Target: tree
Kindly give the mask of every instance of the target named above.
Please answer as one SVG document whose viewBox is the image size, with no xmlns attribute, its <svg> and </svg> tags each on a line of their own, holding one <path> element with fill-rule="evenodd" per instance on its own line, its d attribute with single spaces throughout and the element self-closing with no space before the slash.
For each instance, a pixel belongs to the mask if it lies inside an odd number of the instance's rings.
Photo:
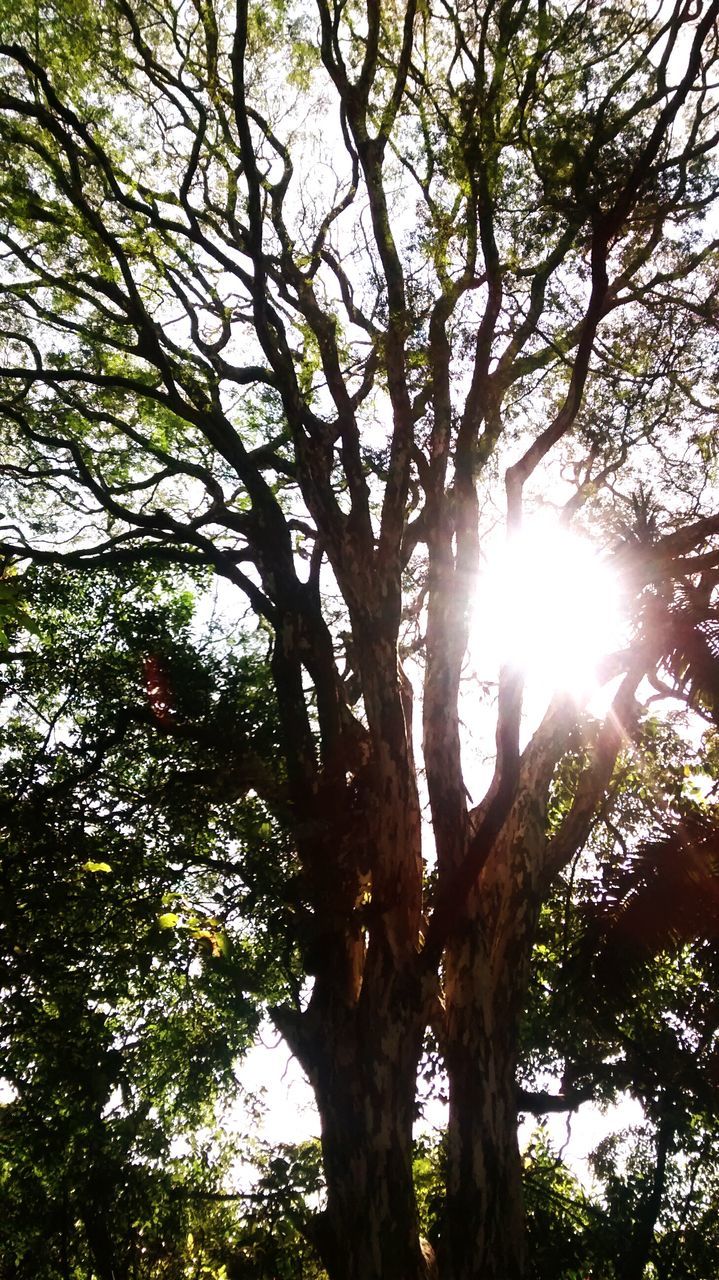
<svg viewBox="0 0 719 1280">
<path fill-rule="evenodd" d="M 628 1132 L 603 1139 L 590 1161 L 601 1186 L 601 1206 L 574 1192 L 560 1160 L 539 1146 L 528 1174 L 528 1197 L 539 1242 L 532 1255 L 533 1265 L 548 1247 L 546 1274 L 565 1274 L 557 1260 L 568 1251 L 579 1275 L 644 1277 L 649 1261 L 660 1275 L 682 1268 L 694 1275 L 706 1270 L 705 1245 L 687 1225 L 704 1215 L 715 1170 L 708 1154 L 716 1127 L 716 1085 L 719 1014 L 713 995 L 719 923 L 716 898 L 715 807 L 708 805 L 699 782 L 705 769 L 706 740 L 698 751 L 677 733 L 686 726 L 686 712 L 659 720 L 647 716 L 636 741 L 636 753 L 615 770 L 610 812 L 596 826 L 587 847 L 559 877 L 539 923 L 530 993 L 522 1033 L 520 1107 L 539 1115 L 554 1107 L 576 1107 L 590 1099 L 600 1103 L 627 1092 L 643 1106 L 644 1122 Z M 548 1075 L 557 1081 L 553 1095 L 536 1090 L 540 1079 L 546 1092 Z M 561 1244 L 556 1239 L 562 1222 L 569 1224 Z M 661 834 L 647 834 L 659 823 Z"/>
<path fill-rule="evenodd" d="M 232 777 L 212 776 L 240 813 L 260 800 L 284 842 L 291 873 L 271 888 L 306 976 L 272 1014 L 312 1084 L 320 1111 L 327 1204 L 312 1233 L 331 1280 L 424 1276 L 430 1263 L 419 1239 L 411 1144 L 417 1066 L 427 1025 L 434 1026 L 450 1082 L 446 1209 L 439 1268 L 450 1279 L 514 1280 L 526 1273 L 515 1078 L 537 921 L 554 883 L 609 812 L 617 762 L 634 753 L 645 678 L 711 715 L 717 670 L 711 632 L 719 557 L 712 439 L 716 256 L 710 213 L 715 197 L 717 0 L 661 6 L 486 0 L 480 5 L 317 1 L 317 5 L 108 0 L 92 6 L 14 7 L 3 14 L 0 132 L 9 161 L 0 190 L 4 552 L 6 562 L 123 573 L 137 564 L 214 570 L 272 638 L 269 663 L 280 729 L 279 751 L 262 753 L 242 731 L 234 737 Z M 463 765 L 461 682 L 479 561 L 498 519 L 513 538 L 544 491 L 568 523 L 583 522 L 622 573 L 635 629 L 605 669 L 619 681 L 608 715 L 591 721 L 574 698 L 560 693 L 525 743 L 522 669 L 506 660 L 488 696 L 495 722 L 494 772 L 483 800 L 470 800 Z M 186 732 L 156 667 L 147 681 L 157 730 L 171 740 Z M 422 764 L 414 740 L 413 699 L 421 684 Z M 431 877 L 422 802 L 426 787 L 432 833 Z"/>
<path fill-rule="evenodd" d="M 184 669 L 179 712 L 206 696 L 230 706 L 240 680 L 244 718 L 252 716 L 248 660 L 237 671 L 192 651 L 187 634 L 192 600 L 142 568 L 127 573 L 122 584 L 104 574 L 90 579 L 42 568 L 12 579 L 14 608 L 5 650 L 0 803 L 2 870 L 0 877 L 0 1036 L 3 1085 L 12 1092 L 0 1110 L 0 1180 L 4 1210 L 0 1233 L 0 1274 L 12 1280 L 94 1274 L 103 1279 L 184 1276 L 214 1253 L 226 1254 L 236 1215 L 218 1193 L 232 1147 L 208 1163 L 206 1151 L 218 1145 L 216 1104 L 233 1100 L 235 1059 L 250 1042 L 259 1018 L 257 991 L 277 990 L 277 969 L 262 947 L 260 918 L 252 935 L 239 936 L 227 911 L 225 930 L 213 914 L 220 904 L 200 784 L 190 781 L 208 763 L 195 743 L 176 743 L 146 732 L 152 713 L 137 678 L 148 650 Z M 31 596 L 41 629 L 18 603 Z M 193 788 L 193 812 L 178 801 L 180 778 L 184 795 Z M 174 865 L 188 863 L 180 895 Z M 222 889 L 239 897 L 235 880 L 225 875 Z M 232 735 L 225 736 L 224 759 L 231 758 Z M 212 833 L 217 840 L 223 817 L 215 814 Z M 36 640 L 21 633 L 32 625 Z"/>
</svg>

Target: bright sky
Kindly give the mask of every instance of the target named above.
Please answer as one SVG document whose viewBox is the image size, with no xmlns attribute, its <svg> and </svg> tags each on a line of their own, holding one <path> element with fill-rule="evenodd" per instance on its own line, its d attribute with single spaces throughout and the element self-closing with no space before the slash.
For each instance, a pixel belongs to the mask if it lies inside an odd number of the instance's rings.
<svg viewBox="0 0 719 1280">
<path fill-rule="evenodd" d="M 562 528 L 555 515 L 541 512 L 526 521 L 520 534 L 509 542 L 496 535 L 479 578 L 469 656 L 470 671 L 480 679 L 495 679 L 501 662 L 509 662 L 522 668 L 525 676 L 525 713 L 529 727 L 534 727 L 555 692 L 565 690 L 582 702 L 589 702 L 598 715 L 604 709 L 597 670 L 602 659 L 623 645 L 625 630 L 619 582 L 602 555 L 586 537 Z"/>
</svg>

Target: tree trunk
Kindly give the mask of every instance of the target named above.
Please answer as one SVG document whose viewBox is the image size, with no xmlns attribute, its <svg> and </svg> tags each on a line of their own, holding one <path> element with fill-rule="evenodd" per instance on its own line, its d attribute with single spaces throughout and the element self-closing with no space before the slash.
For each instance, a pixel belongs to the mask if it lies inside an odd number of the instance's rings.
<svg viewBox="0 0 719 1280">
<path fill-rule="evenodd" d="M 417 1069 L 429 1003 L 429 986 L 436 990 L 436 979 L 422 978 L 417 961 L 422 915 L 421 821 L 411 743 L 411 691 L 396 663 L 396 620 L 383 638 L 376 611 L 361 622 L 362 642 L 357 645 L 363 672 L 364 698 L 372 739 L 370 759 L 354 780 L 350 813 L 341 812 L 349 793 L 318 795 L 315 810 L 315 846 L 306 850 L 313 920 L 322 943 L 314 965 L 315 985 L 305 1013 L 275 1010 L 273 1017 L 314 1088 L 321 1121 L 327 1204 L 313 1237 L 331 1280 L 425 1280 L 428 1263 L 420 1242 L 412 1173 L 412 1137 Z"/>
<path fill-rule="evenodd" d="M 321 1121 L 327 1205 L 312 1237 L 331 1280 L 426 1280 L 432 1264 L 421 1244 L 412 1173 L 412 1135 L 417 1067 L 425 1024 L 414 980 L 403 981 L 388 968 L 381 1006 L 367 995 L 353 1008 L 336 1009 L 320 1018 L 315 1002 L 291 1027 L 281 1010 L 276 1020 L 307 1073 L 314 1088 Z"/>
<path fill-rule="evenodd" d="M 446 1062 L 449 1079 L 448 1171 L 447 1210 L 442 1240 L 442 1275 L 448 1280 L 522 1280 L 526 1273 L 525 1223 L 521 1179 L 521 1163 L 517 1139 L 516 1068 L 517 1038 L 516 1001 L 504 981 L 495 984 L 489 963 L 478 972 L 478 947 L 466 936 L 452 951 L 447 961 L 448 1035 Z"/>
<path fill-rule="evenodd" d="M 331 1280 L 415 1280 L 426 1275 L 419 1240 L 418 1222 L 412 1179 L 412 1129 L 416 1064 L 398 1062 L 370 1053 L 359 1069 L 340 1068 L 330 1086 L 321 1088 L 318 1094 L 322 1124 L 322 1139 L 328 1191 L 327 1216 L 330 1255 L 327 1259 Z"/>
<path fill-rule="evenodd" d="M 648 1181 L 648 1187 L 638 1206 L 634 1233 L 627 1242 L 624 1253 L 617 1260 L 616 1269 L 618 1280 L 642 1280 L 651 1257 L 655 1230 L 663 1199 L 667 1173 L 667 1163 L 675 1133 L 675 1123 L 672 1113 L 662 1116 L 657 1129 L 655 1163 Z"/>
<path fill-rule="evenodd" d="M 445 1056 L 450 1085 L 447 1216 L 442 1248 L 446 1280 L 524 1280 L 527 1268 L 524 1211 L 517 1132 L 516 1072 L 520 1021 L 526 998 L 532 949 L 541 898 L 542 859 L 545 848 L 545 799 L 553 756 L 545 746 L 525 758 L 525 777 L 533 777 L 535 786 L 522 788 L 469 902 L 465 920 L 448 945 L 445 960 Z"/>
<path fill-rule="evenodd" d="M 527 1269 L 524 1211 L 517 1132 L 516 1072 L 520 1021 L 527 994 L 532 949 L 540 905 L 547 888 L 546 800 L 551 777 L 564 737 L 562 704 L 548 713 L 523 756 L 514 803 L 488 855 L 460 922 L 446 948 L 444 971 L 445 1014 L 443 1047 L 450 1088 L 447 1176 L 447 1210 L 441 1250 L 443 1280 L 524 1280 Z"/>
</svg>

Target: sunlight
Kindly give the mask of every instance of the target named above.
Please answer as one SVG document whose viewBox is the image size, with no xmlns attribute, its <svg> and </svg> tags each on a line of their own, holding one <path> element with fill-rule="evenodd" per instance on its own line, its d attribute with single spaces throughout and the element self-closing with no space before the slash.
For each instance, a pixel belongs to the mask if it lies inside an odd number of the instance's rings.
<svg viewBox="0 0 719 1280">
<path fill-rule="evenodd" d="M 475 613 L 474 654 L 495 667 L 507 662 L 520 667 L 533 694 L 544 697 L 562 689 L 578 697 L 591 695 L 599 684 L 598 666 L 603 658 L 623 643 L 619 582 L 588 539 L 562 529 L 554 520 L 536 518 L 526 522 L 522 532 L 493 555 L 480 576 Z"/>
</svg>

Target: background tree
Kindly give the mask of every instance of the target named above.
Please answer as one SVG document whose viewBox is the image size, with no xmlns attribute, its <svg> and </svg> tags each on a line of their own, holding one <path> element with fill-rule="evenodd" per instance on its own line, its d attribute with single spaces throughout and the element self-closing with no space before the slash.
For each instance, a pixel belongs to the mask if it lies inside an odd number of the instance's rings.
<svg viewBox="0 0 719 1280">
<path fill-rule="evenodd" d="M 579 1223 L 579 1248 L 585 1270 L 590 1264 L 597 1274 L 643 1277 L 649 1260 L 660 1271 L 682 1231 L 677 1224 L 702 1213 L 702 1197 L 694 1183 L 696 1151 L 708 1151 L 716 1127 L 717 1007 L 712 994 L 719 923 L 716 892 L 715 815 L 706 800 L 705 743 L 698 752 L 678 732 L 686 727 L 686 715 L 675 715 L 674 721 L 646 719 L 635 752 L 620 763 L 587 847 L 561 875 L 540 920 L 531 993 L 523 1031 L 522 1067 L 527 1107 L 539 1115 L 548 1107 L 578 1107 L 583 1101 L 609 1102 L 625 1091 L 642 1104 L 646 1122 L 634 1131 L 604 1139 L 591 1159 L 604 1198 L 600 1216 L 578 1212 L 571 1195 L 562 1197 L 571 1220 Z M 672 1264 L 701 1270 L 705 1263 L 686 1235 Z M 553 1077 L 556 1097 L 532 1091 Z M 649 836 L 660 812 L 663 831 Z"/>
<path fill-rule="evenodd" d="M 515 1079 L 536 927 L 555 879 L 585 845 L 611 790 L 618 757 L 637 750 L 644 676 L 694 703 L 713 682 L 715 649 L 706 636 L 719 562 L 712 451 L 716 251 L 709 215 L 715 196 L 717 0 L 649 8 L 502 0 L 477 5 L 348 3 L 286 6 L 108 0 L 102 5 L 5 12 L 0 131 L 9 161 L 0 189 L 4 554 L 8 562 L 120 573 L 141 565 L 213 569 L 270 634 L 278 754 L 269 762 L 242 729 L 232 733 L 231 777 L 211 774 L 240 826 L 262 800 L 288 868 L 287 887 L 272 886 L 284 924 L 278 936 L 313 985 L 297 980 L 272 1015 L 313 1085 L 321 1117 L 327 1200 L 312 1235 L 332 1279 L 426 1275 L 411 1168 L 415 1078 L 426 1024 L 435 1026 L 449 1079 L 446 1203 L 440 1265 L 445 1276 L 511 1280 L 526 1273 Z M 623 573 L 636 631 L 605 672 L 619 680 L 610 713 L 591 722 L 568 694 L 555 697 L 537 728 L 522 727 L 523 671 L 506 659 L 490 700 L 495 721 L 493 776 L 479 805 L 468 798 L 458 700 L 479 560 L 499 519 L 512 539 L 544 491 L 568 523 L 583 521 Z M 149 700 L 159 739 L 203 741 L 215 704 L 176 711 L 161 661 L 150 651 Z M 432 894 L 425 894 L 419 776 L 411 705 L 421 683 L 422 757 L 433 839 Z M 231 840 L 221 857 L 230 882 L 237 868 Z M 561 808 L 551 805 L 558 777 L 569 779 Z M 676 858 L 692 857 L 692 841 L 677 838 Z M 477 628 L 493 624 L 479 599 Z"/>
<path fill-rule="evenodd" d="M 260 836 L 231 876 L 214 865 L 215 846 L 251 840 L 250 812 L 239 829 L 207 801 L 217 771 L 226 787 L 232 768 L 232 738 L 252 721 L 253 665 L 249 657 L 216 659 L 212 639 L 202 656 L 190 647 L 191 596 L 141 570 L 127 573 L 122 584 L 104 574 L 91 579 L 44 569 L 12 580 L 16 605 L 5 652 L 0 803 L 3 857 L 0 884 L 1 1072 L 8 1097 L 0 1112 L 0 1175 L 4 1210 L 0 1233 L 0 1274 L 10 1277 L 181 1277 L 205 1264 L 215 1274 L 229 1251 L 238 1213 L 221 1177 L 235 1151 L 218 1124 L 238 1094 L 233 1065 L 258 1026 L 260 1001 L 285 990 L 284 955 L 266 954 L 261 905 L 241 903 L 252 883 L 250 863 L 265 857 Z M 226 703 L 233 729 L 222 737 L 222 764 L 215 744 L 183 735 L 158 734 L 154 724 L 161 711 L 156 683 L 160 667 L 182 677 L 173 708 L 177 722 L 194 702 L 213 701 L 219 733 Z M 29 618 L 18 601 L 29 594 L 42 625 L 23 637 Z M 265 734 L 273 733 L 264 690 Z"/>
</svg>

